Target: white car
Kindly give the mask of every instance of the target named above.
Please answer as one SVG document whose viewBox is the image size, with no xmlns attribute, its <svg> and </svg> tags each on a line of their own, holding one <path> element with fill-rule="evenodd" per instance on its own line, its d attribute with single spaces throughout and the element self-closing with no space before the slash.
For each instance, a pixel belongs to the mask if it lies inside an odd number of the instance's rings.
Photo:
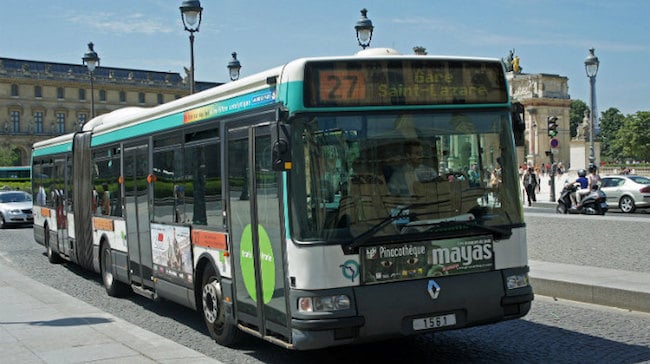
<svg viewBox="0 0 650 364">
<path fill-rule="evenodd" d="M 618 206 L 624 213 L 632 213 L 638 208 L 646 208 L 650 207 L 650 178 L 642 176 L 632 175 L 612 175 L 603 177 L 602 178 L 600 189 L 606 194 L 608 203 L 612 206 Z"/>
<path fill-rule="evenodd" d="M 31 195 L 23 191 L 8 191 L 4 190 L 0 192 L 0 229 L 10 225 L 29 225 L 33 224 L 33 201 Z"/>
</svg>

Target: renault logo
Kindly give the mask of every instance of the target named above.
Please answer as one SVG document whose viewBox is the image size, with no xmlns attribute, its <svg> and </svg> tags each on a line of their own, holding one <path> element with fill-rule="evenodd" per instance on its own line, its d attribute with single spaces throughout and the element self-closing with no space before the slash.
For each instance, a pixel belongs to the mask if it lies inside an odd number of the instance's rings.
<svg viewBox="0 0 650 364">
<path fill-rule="evenodd" d="M 439 294 L 441 290 L 440 286 L 433 280 L 431 280 L 428 282 L 428 286 L 427 288 L 428 292 L 432 299 L 437 299 Z"/>
</svg>

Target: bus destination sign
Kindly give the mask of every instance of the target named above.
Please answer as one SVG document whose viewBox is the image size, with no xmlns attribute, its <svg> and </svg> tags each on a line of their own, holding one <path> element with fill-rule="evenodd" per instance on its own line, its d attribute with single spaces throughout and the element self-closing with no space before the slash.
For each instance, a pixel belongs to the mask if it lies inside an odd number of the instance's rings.
<svg viewBox="0 0 650 364">
<path fill-rule="evenodd" d="M 380 59 L 372 60 L 321 61 L 307 63 L 305 73 L 305 106 L 310 107 L 390 106 L 395 105 L 430 105 L 507 103 L 507 97 L 503 68 L 500 61 L 481 60 L 442 60 L 438 59 L 418 60 L 401 60 Z"/>
</svg>

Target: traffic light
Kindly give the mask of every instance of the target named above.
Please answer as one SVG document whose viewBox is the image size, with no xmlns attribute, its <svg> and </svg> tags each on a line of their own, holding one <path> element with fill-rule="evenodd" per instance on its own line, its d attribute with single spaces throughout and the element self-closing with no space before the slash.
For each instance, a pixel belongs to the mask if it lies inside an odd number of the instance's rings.
<svg viewBox="0 0 650 364">
<path fill-rule="evenodd" d="M 547 120 L 548 129 L 547 127 L 549 137 L 554 138 L 558 133 L 557 127 L 558 129 L 557 117 L 553 116 L 549 116 Z"/>
</svg>

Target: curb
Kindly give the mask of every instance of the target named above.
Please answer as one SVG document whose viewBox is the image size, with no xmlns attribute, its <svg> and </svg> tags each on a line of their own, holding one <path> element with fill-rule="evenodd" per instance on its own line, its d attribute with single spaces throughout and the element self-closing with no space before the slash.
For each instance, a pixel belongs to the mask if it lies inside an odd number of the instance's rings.
<svg viewBox="0 0 650 364">
<path fill-rule="evenodd" d="M 530 270 L 530 280 L 535 294 L 577 301 L 650 313 L 650 273 L 624 271 L 604 268 L 588 267 L 557 263 L 553 263 L 529 260 Z"/>
</svg>

